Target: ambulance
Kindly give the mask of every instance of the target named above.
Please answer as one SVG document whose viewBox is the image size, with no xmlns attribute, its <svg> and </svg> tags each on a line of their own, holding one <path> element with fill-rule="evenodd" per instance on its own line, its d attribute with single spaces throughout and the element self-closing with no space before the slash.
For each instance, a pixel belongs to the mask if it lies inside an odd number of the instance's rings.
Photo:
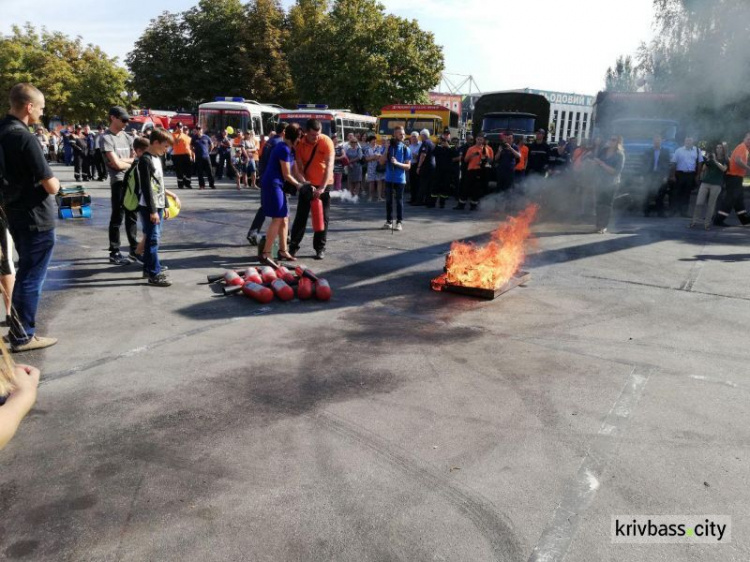
<svg viewBox="0 0 750 562">
<path fill-rule="evenodd" d="M 320 121 L 322 126 L 321 132 L 329 137 L 335 132 L 344 143 L 350 133 L 372 134 L 376 121 L 375 117 L 353 113 L 347 109 L 330 109 L 324 104 L 299 104 L 297 110 L 286 110 L 279 113 L 278 118 L 279 122 L 296 123 L 304 130 L 308 119 L 316 119 Z"/>
</svg>

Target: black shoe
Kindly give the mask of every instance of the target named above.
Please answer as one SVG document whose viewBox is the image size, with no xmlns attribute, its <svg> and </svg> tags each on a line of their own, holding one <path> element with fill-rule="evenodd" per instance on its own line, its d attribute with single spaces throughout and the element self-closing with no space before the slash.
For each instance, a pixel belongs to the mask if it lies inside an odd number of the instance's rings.
<svg viewBox="0 0 750 562">
<path fill-rule="evenodd" d="M 120 266 L 128 265 L 132 262 L 128 258 L 124 257 L 120 252 L 114 254 L 110 254 L 109 259 L 110 263 Z"/>
<path fill-rule="evenodd" d="M 216 189 L 217 188 L 213 185 L 209 187 L 212 189 Z"/>
<path fill-rule="evenodd" d="M 465 203 L 460 203 L 460 202 L 452 209 L 455 210 L 465 210 Z"/>
<path fill-rule="evenodd" d="M 478 209 L 478 204 L 472 203 L 470 205 L 470 210 L 473 211 L 477 211 Z"/>
<path fill-rule="evenodd" d="M 162 287 L 167 287 L 171 286 L 171 282 L 164 273 L 160 273 L 153 277 L 148 277 L 148 284 L 153 286 Z"/>
<path fill-rule="evenodd" d="M 325 251 L 323 250 L 321 250 L 317 252 L 314 258 L 316 260 L 323 260 L 325 257 Z"/>
<path fill-rule="evenodd" d="M 184 187 L 182 186 L 178 186 L 178 189 L 184 189 Z"/>
<path fill-rule="evenodd" d="M 299 246 L 288 244 L 288 251 L 291 256 L 296 257 L 296 253 L 298 252 L 299 248 Z"/>
<path fill-rule="evenodd" d="M 439 208 L 444 209 L 446 205 L 446 202 L 444 198 L 441 198 L 439 204 Z"/>
</svg>

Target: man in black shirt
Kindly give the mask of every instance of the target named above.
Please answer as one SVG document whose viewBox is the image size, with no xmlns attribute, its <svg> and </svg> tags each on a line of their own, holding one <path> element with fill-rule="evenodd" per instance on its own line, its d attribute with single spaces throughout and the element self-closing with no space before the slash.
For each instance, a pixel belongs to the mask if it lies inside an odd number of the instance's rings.
<svg viewBox="0 0 750 562">
<path fill-rule="evenodd" d="M 36 315 L 43 285 L 55 242 L 55 209 L 54 196 L 59 190 L 60 184 L 51 171 L 37 140 L 27 127 L 40 121 L 45 105 L 44 95 L 31 84 L 21 83 L 10 89 L 10 112 L 0 123 L 0 144 L 4 158 L 3 174 L 7 183 L 0 188 L 0 199 L 19 258 L 19 265 L 12 297 L 12 303 L 15 313 L 11 321 L 9 340 L 13 353 L 45 348 L 57 343 L 57 339 L 35 336 Z"/>
<path fill-rule="evenodd" d="M 542 176 L 546 176 L 549 168 L 550 156 L 551 150 L 545 139 L 546 137 L 546 131 L 542 129 L 537 131 L 534 142 L 528 146 L 529 150 L 527 169 L 527 174 L 534 174 Z"/>
<path fill-rule="evenodd" d="M 417 174 L 419 178 L 419 189 L 417 195 L 417 200 L 412 203 L 414 205 L 426 205 L 430 197 L 434 168 L 434 153 L 435 145 L 430 139 L 430 133 L 428 129 L 423 129 L 420 134 L 422 143 L 419 152 L 419 157 L 417 165 Z"/>
</svg>

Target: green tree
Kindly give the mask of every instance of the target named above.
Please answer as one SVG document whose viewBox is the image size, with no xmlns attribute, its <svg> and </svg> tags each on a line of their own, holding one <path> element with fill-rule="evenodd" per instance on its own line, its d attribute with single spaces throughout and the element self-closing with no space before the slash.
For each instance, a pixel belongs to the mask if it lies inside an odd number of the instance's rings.
<svg viewBox="0 0 750 562">
<path fill-rule="evenodd" d="M 143 104 L 149 107 L 178 110 L 192 108 L 199 100 L 192 93 L 193 69 L 190 58 L 190 39 L 188 30 L 182 15 L 165 12 L 151 21 L 126 58 L 126 62 L 132 74 L 130 88 L 138 93 Z"/>
<path fill-rule="evenodd" d="M 211 100 L 217 95 L 236 96 L 265 101 L 277 100 L 284 103 L 294 99 L 293 86 L 283 47 L 287 34 L 285 16 L 278 0 L 256 0 L 244 5 L 240 0 L 201 0 L 196 6 L 182 13 L 166 12 L 151 22 L 125 60 L 133 75 L 132 85 L 147 106 L 170 109 L 193 108 L 202 102 Z"/>
<path fill-rule="evenodd" d="M 298 100 L 295 90 L 285 49 L 288 44 L 289 32 L 285 14 L 278 0 L 256 0 L 247 6 L 247 19 L 250 25 L 244 28 L 244 40 L 246 59 L 248 63 L 247 73 L 248 77 L 248 91 L 251 97 L 259 101 L 277 103 L 286 107 L 291 106 Z"/>
<path fill-rule="evenodd" d="M 638 77 L 633 65 L 632 57 L 628 56 L 619 56 L 614 67 L 608 67 L 605 80 L 605 88 L 608 91 L 625 92 L 633 92 L 637 91 L 637 83 Z"/>
<path fill-rule="evenodd" d="M 117 64 L 117 59 L 108 57 L 99 47 L 83 44 L 80 37 L 72 39 L 59 32 L 50 32 L 44 29 L 39 33 L 29 23 L 22 28 L 14 25 L 10 36 L 0 40 L 0 91 L 7 93 L 13 85 L 19 82 L 31 82 L 45 94 L 46 118 L 58 116 L 67 121 L 94 122 L 105 119 L 109 106 L 122 102 L 120 94 L 125 88 L 129 73 Z"/>
<path fill-rule="evenodd" d="M 296 88 L 302 99 L 309 102 L 326 102 L 332 106 L 350 108 L 354 111 L 376 113 L 387 103 L 424 101 L 427 91 L 438 84 L 444 65 L 442 48 L 436 44 L 433 35 L 420 29 L 417 22 L 386 14 L 383 5 L 375 0 L 336 0 L 331 7 L 323 0 L 299 0 L 289 13 L 290 35 L 289 61 Z"/>
</svg>

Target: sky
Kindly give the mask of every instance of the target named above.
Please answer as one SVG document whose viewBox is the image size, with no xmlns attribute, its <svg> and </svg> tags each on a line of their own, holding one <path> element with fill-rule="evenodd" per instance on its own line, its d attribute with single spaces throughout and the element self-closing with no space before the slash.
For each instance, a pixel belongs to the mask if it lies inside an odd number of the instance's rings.
<svg viewBox="0 0 750 562">
<path fill-rule="evenodd" d="M 422 29 L 434 33 L 436 41 L 444 47 L 445 71 L 456 86 L 465 79 L 458 75 L 471 75 L 476 83 L 471 90 L 484 92 L 528 87 L 537 89 L 593 95 L 603 87 L 605 71 L 622 54 L 634 54 L 641 41 L 648 41 L 653 35 L 653 0 L 536 0 L 529 2 L 502 0 L 480 0 L 469 4 L 464 0 L 422 0 L 418 3 L 399 0 L 381 0 L 389 13 L 418 21 Z M 81 36 L 84 42 L 98 45 L 111 56 L 118 56 L 122 61 L 151 19 L 164 11 L 182 11 L 196 4 L 198 0 L 128 0 L 126 9 L 115 9 L 113 4 L 99 0 L 77 0 L 73 2 L 43 0 L 30 9 L 29 0 L 0 0 L 0 34 L 8 34 L 12 25 L 30 21 L 34 26 Z M 281 0 L 288 7 L 294 0 Z M 460 93 L 468 93 L 467 87 Z"/>
</svg>

